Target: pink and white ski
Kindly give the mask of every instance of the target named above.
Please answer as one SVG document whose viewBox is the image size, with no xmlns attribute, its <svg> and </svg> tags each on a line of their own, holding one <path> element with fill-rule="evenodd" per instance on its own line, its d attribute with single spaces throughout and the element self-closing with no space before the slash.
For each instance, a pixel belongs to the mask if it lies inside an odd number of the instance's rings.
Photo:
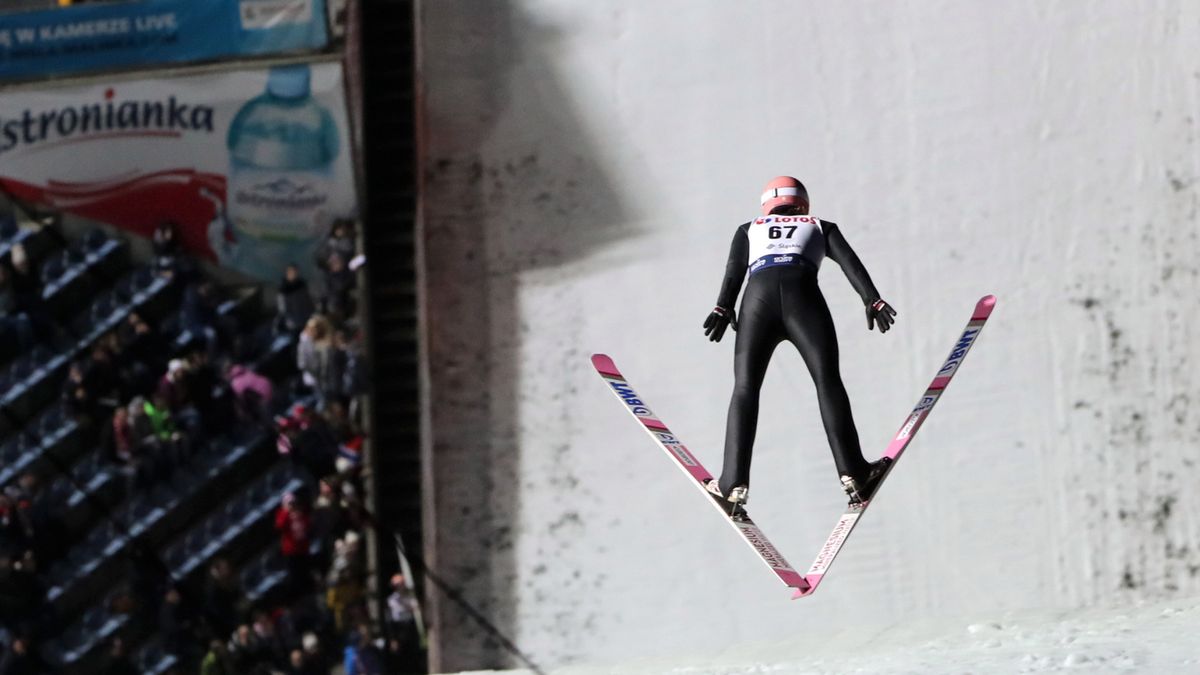
<svg viewBox="0 0 1200 675">
<path fill-rule="evenodd" d="M 619 371 L 611 358 L 602 354 L 596 354 L 591 357 L 593 365 L 628 410 L 682 471 L 690 477 L 693 484 L 703 493 L 704 497 L 741 536 L 780 581 L 798 593 L 807 590 L 808 584 L 802 575 L 793 568 L 743 509 L 736 518 L 706 490 L 705 483 L 714 478 L 694 456 L 652 411 Z"/>
<path fill-rule="evenodd" d="M 736 518 L 706 490 L 705 483 L 714 478 L 695 457 L 652 411 L 619 371 L 610 357 L 597 353 L 591 357 L 593 365 L 628 410 L 682 471 L 689 476 L 705 498 L 742 537 L 781 582 L 794 590 L 793 599 L 812 595 L 872 500 L 850 506 L 840 518 L 807 573 L 802 575 L 791 566 L 744 510 Z M 950 354 L 919 401 L 883 454 L 893 460 L 876 490 L 876 494 L 956 372 L 991 313 L 995 303 L 995 296 L 988 295 L 979 301 L 971 318 Z"/>
<path fill-rule="evenodd" d="M 882 485 L 946 388 L 973 344 L 994 308 L 996 297 L 989 295 L 978 301 L 971 318 L 949 356 L 937 372 L 930 385 L 888 446 L 884 454 L 893 460 L 871 499 L 861 504 L 850 505 L 839 519 L 805 576 L 806 586 L 799 587 L 793 595 L 793 599 L 808 596 L 815 592 L 832 563 Z"/>
</svg>

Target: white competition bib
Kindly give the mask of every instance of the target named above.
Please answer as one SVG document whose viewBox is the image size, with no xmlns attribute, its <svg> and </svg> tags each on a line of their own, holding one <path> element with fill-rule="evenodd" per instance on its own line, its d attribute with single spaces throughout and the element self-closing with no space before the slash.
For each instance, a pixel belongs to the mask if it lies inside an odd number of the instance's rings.
<svg viewBox="0 0 1200 675">
<path fill-rule="evenodd" d="M 818 268 L 825 256 L 825 241 L 819 218 L 809 215 L 786 216 L 781 214 L 755 218 L 747 228 L 749 247 L 750 273 L 771 266 L 803 263 L 798 257 Z"/>
</svg>

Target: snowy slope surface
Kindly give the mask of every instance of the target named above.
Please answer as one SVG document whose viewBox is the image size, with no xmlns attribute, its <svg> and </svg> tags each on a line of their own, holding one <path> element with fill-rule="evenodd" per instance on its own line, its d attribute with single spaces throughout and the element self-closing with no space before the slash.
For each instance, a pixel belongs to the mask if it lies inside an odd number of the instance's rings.
<svg viewBox="0 0 1200 675">
<path fill-rule="evenodd" d="M 707 675 L 812 674 L 938 674 L 1007 675 L 1013 673 L 1071 672 L 1088 673 L 1200 673 L 1200 652 L 1195 641 L 1200 632 L 1200 603 L 1177 601 L 1144 604 L 1134 607 L 1056 613 L 1012 613 L 1001 619 L 953 624 L 924 623 L 881 631 L 871 631 L 775 644 L 745 644 L 704 663 L 648 661 L 604 667 L 571 667 L 550 670 L 556 675 L 650 674 Z M 523 674 L 531 671 L 504 671 Z"/>
</svg>

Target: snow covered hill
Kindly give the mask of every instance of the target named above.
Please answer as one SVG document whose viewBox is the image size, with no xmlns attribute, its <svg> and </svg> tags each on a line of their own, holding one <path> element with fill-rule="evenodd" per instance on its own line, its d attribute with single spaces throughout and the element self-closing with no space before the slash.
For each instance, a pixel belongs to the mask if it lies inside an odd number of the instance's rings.
<svg viewBox="0 0 1200 675">
<path fill-rule="evenodd" d="M 1154 674 L 1200 673 L 1200 604 L 1193 600 L 1139 604 L 1131 607 L 1056 613 L 1013 612 L 997 619 L 952 623 L 925 622 L 882 630 L 844 631 L 836 635 L 800 637 L 791 642 L 742 644 L 703 662 L 685 659 L 644 661 L 602 666 L 553 668 L 554 675 L 937 675 L 942 674 L 1003 675 L 1056 672 Z M 525 675 L 531 670 L 503 671 Z"/>
</svg>

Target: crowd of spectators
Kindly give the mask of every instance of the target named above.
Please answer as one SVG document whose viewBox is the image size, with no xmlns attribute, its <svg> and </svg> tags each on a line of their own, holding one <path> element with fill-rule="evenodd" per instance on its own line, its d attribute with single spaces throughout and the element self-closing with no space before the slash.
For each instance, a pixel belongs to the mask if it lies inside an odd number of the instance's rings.
<svg viewBox="0 0 1200 675">
<path fill-rule="evenodd" d="M 126 495 L 151 490 L 207 443 L 234 430 L 259 429 L 276 435 L 276 451 L 315 479 L 315 490 L 303 489 L 283 494 L 273 522 L 286 575 L 282 590 L 265 602 L 250 603 L 232 559 L 217 558 L 209 565 L 202 589 L 173 580 L 153 552 L 142 551 L 127 594 L 118 593 L 109 604 L 146 617 L 166 651 L 205 675 L 252 673 L 325 674 L 337 663 L 350 675 L 403 672 L 417 650 L 412 592 L 402 576 L 394 579 L 383 622 L 373 624 L 368 607 L 365 537 L 373 524 L 363 500 L 361 465 L 363 434 L 356 400 L 364 393 L 360 331 L 356 320 L 355 241 L 352 223 L 340 220 L 320 248 L 316 266 L 323 278 L 315 294 L 296 265 L 289 268 L 277 291 L 277 313 L 269 332 L 294 339 L 297 377 L 289 381 L 267 378 L 245 357 L 253 331 L 218 311 L 221 294 L 179 247 L 174 225 L 163 223 L 153 235 L 155 273 L 179 287 L 178 329 L 168 336 L 157 323 L 134 311 L 69 365 L 60 393 L 64 413 L 86 422 L 111 463 L 124 478 Z M 54 516 L 44 508 L 38 476 L 28 472 L 0 496 L 0 675 L 45 672 L 36 647 L 57 621 L 45 602 L 39 562 L 63 556 Z M 36 265 L 15 245 L 8 265 L 0 265 L 0 329 L 33 341 L 57 328 L 41 309 Z M 104 673 L 136 673 L 130 647 L 117 637 L 107 645 Z M 273 417 L 274 402 L 297 401 Z"/>
</svg>

